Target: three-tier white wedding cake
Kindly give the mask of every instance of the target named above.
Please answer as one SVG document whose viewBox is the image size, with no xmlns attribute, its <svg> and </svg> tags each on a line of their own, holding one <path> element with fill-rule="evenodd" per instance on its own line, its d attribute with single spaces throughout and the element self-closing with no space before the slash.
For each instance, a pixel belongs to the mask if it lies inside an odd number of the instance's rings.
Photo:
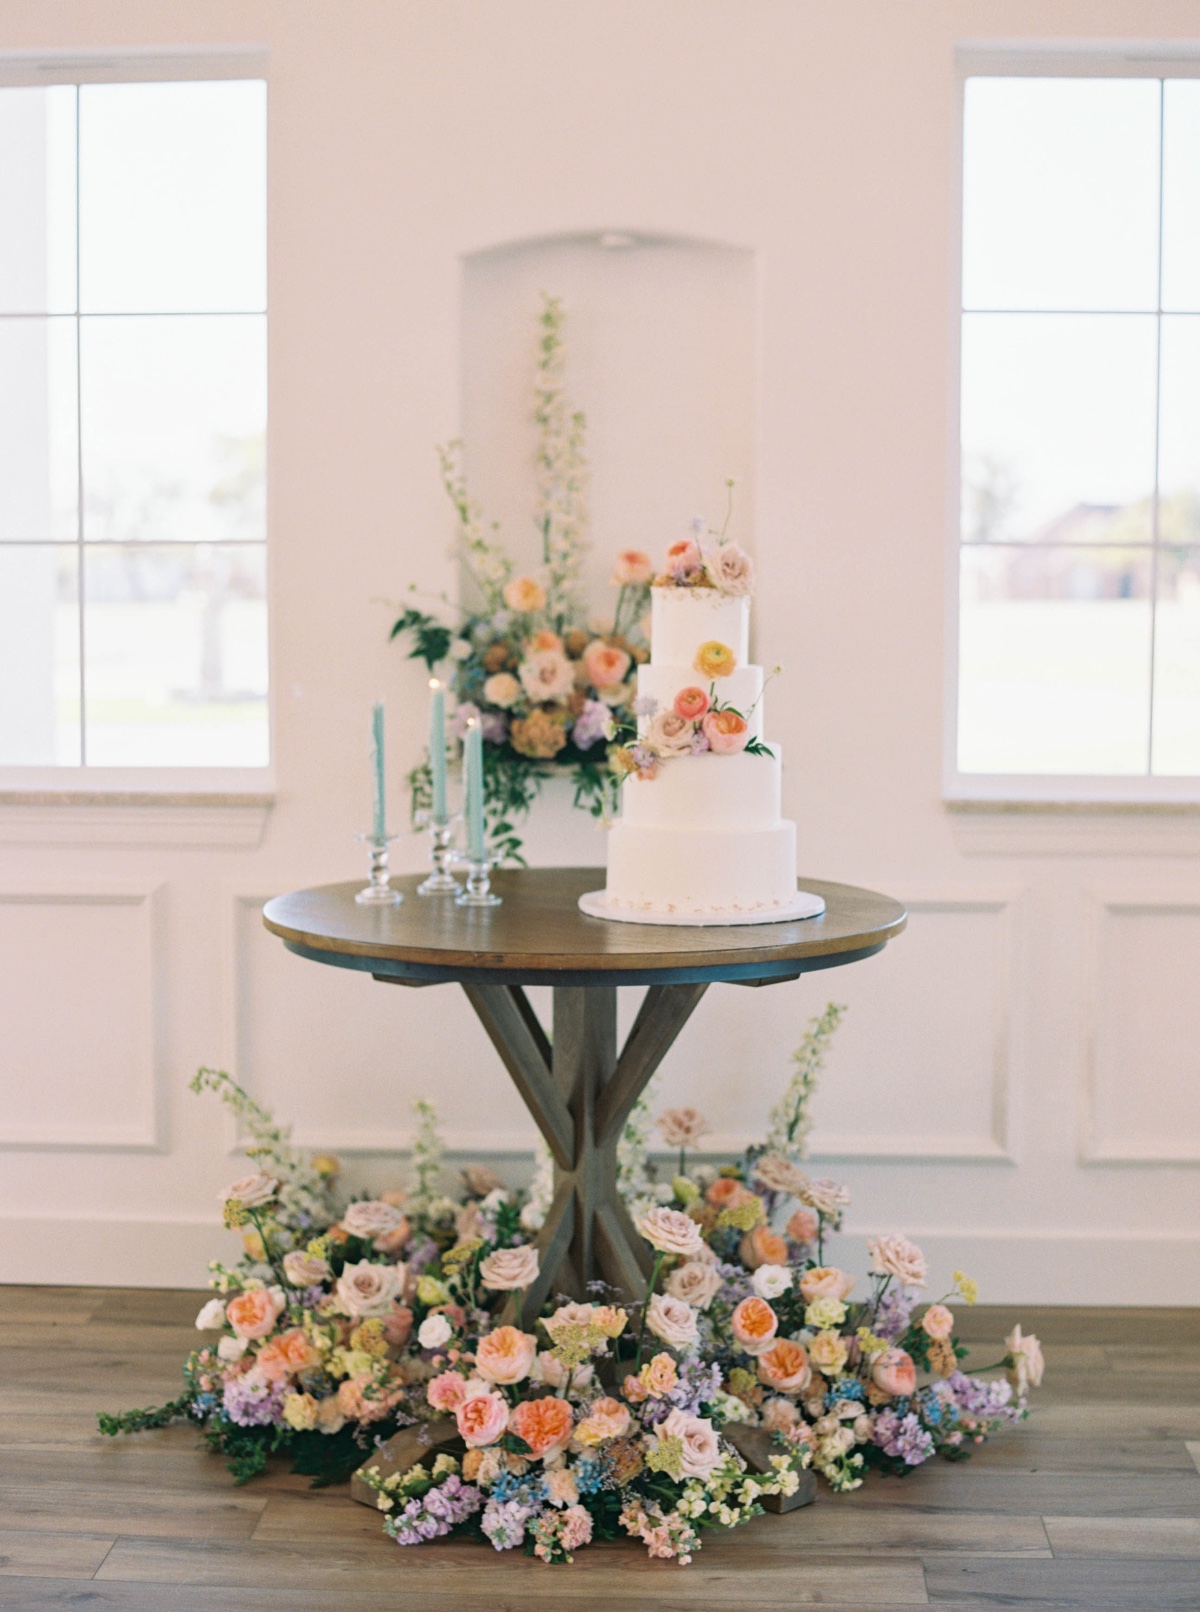
<svg viewBox="0 0 1200 1612">
<path fill-rule="evenodd" d="M 731 543 L 709 548 L 692 540 L 671 547 L 665 572 L 651 589 L 651 659 L 637 670 L 638 734 L 623 752 L 627 774 L 620 788 L 621 813 L 608 832 L 607 889 L 582 898 L 583 911 L 625 921 L 723 924 L 773 921 L 817 915 L 824 903 L 797 890 L 795 824 L 781 816 L 781 751 L 763 739 L 763 669 L 748 662 L 751 569 L 748 557 Z"/>
</svg>

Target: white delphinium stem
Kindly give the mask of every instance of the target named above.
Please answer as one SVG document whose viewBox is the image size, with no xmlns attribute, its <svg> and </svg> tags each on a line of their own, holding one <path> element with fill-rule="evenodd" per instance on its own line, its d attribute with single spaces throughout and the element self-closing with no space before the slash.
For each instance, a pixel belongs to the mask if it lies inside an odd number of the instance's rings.
<svg viewBox="0 0 1200 1612">
<path fill-rule="evenodd" d="M 436 1109 L 426 1098 L 417 1098 L 412 1106 L 420 1121 L 412 1147 L 410 1200 L 413 1209 L 419 1213 L 427 1212 L 438 1192 L 444 1149 L 438 1126 Z"/>
<path fill-rule="evenodd" d="M 534 415 L 539 434 L 535 463 L 537 494 L 533 519 L 541 536 L 549 612 L 563 624 L 582 616 L 581 572 L 588 534 L 587 469 L 585 450 L 586 420 L 583 413 L 572 408 L 564 390 L 565 346 L 563 335 L 565 316 L 561 299 L 544 294 L 540 322 Z"/>
<path fill-rule="evenodd" d="M 455 509 L 459 522 L 458 557 L 479 591 L 488 611 L 503 609 L 503 587 L 512 575 L 512 563 L 497 540 L 484 534 L 482 512 L 469 496 L 463 462 L 464 444 L 456 440 L 438 449 L 443 486 Z"/>
<path fill-rule="evenodd" d="M 810 1105 L 829 1050 L 830 1041 L 845 1011 L 846 1007 L 830 1002 L 821 1015 L 811 1020 L 804 1038 L 792 1055 L 794 1071 L 785 1093 L 771 1113 L 765 1147 L 768 1153 L 777 1153 L 797 1161 L 804 1156 L 811 1123 Z"/>
</svg>

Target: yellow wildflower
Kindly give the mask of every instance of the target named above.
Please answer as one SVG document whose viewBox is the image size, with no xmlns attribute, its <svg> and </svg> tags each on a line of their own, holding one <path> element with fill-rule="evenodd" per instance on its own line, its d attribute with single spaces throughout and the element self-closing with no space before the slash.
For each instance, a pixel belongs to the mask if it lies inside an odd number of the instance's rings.
<svg viewBox="0 0 1200 1612">
<path fill-rule="evenodd" d="M 953 1274 L 953 1280 L 965 1303 L 971 1306 L 977 1302 L 978 1294 L 978 1283 L 961 1271 L 956 1270 Z"/>
</svg>

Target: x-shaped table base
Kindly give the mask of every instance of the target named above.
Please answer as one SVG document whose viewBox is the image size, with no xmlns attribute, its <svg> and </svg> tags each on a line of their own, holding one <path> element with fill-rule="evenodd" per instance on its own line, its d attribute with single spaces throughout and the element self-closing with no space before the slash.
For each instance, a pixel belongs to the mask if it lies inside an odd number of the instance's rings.
<svg viewBox="0 0 1200 1612">
<path fill-rule="evenodd" d="M 553 987 L 553 1036 L 548 1039 L 521 986 L 463 983 L 463 989 L 494 1044 L 554 1156 L 556 1193 L 538 1239 L 540 1271 L 536 1282 L 525 1292 L 520 1308 L 521 1322 L 530 1327 L 547 1296 L 560 1291 L 581 1299 L 588 1297 L 588 1284 L 599 1277 L 629 1302 L 644 1297 L 650 1252 L 635 1229 L 617 1189 L 616 1148 L 632 1108 L 707 989 L 707 983 L 651 985 L 622 1049 L 617 1051 L 617 987 L 610 985 Z"/>
</svg>

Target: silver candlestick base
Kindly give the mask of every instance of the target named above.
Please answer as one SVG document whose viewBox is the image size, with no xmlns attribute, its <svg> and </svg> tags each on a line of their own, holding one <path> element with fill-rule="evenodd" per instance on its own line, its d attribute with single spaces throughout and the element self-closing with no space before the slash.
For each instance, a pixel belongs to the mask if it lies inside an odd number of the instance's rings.
<svg viewBox="0 0 1200 1612">
<path fill-rule="evenodd" d="M 355 894 L 355 903 L 377 905 L 399 905 L 403 900 L 403 894 L 389 887 L 389 855 L 387 847 L 398 836 L 390 835 L 381 837 L 370 834 L 361 834 L 355 837 L 370 846 L 370 878 L 368 884 Z"/>
<path fill-rule="evenodd" d="M 454 854 L 450 846 L 457 818 L 437 819 L 429 817 L 423 825 L 429 828 L 431 838 L 430 859 L 433 871 L 417 888 L 417 893 L 424 896 L 447 893 L 458 895 L 461 887 L 458 882 L 448 870 Z"/>
<path fill-rule="evenodd" d="M 468 871 L 465 886 L 456 898 L 456 905 L 475 907 L 488 907 L 501 904 L 503 898 L 491 892 L 489 872 L 492 862 L 485 857 L 482 861 L 475 861 L 465 857 L 463 859 Z"/>
</svg>

